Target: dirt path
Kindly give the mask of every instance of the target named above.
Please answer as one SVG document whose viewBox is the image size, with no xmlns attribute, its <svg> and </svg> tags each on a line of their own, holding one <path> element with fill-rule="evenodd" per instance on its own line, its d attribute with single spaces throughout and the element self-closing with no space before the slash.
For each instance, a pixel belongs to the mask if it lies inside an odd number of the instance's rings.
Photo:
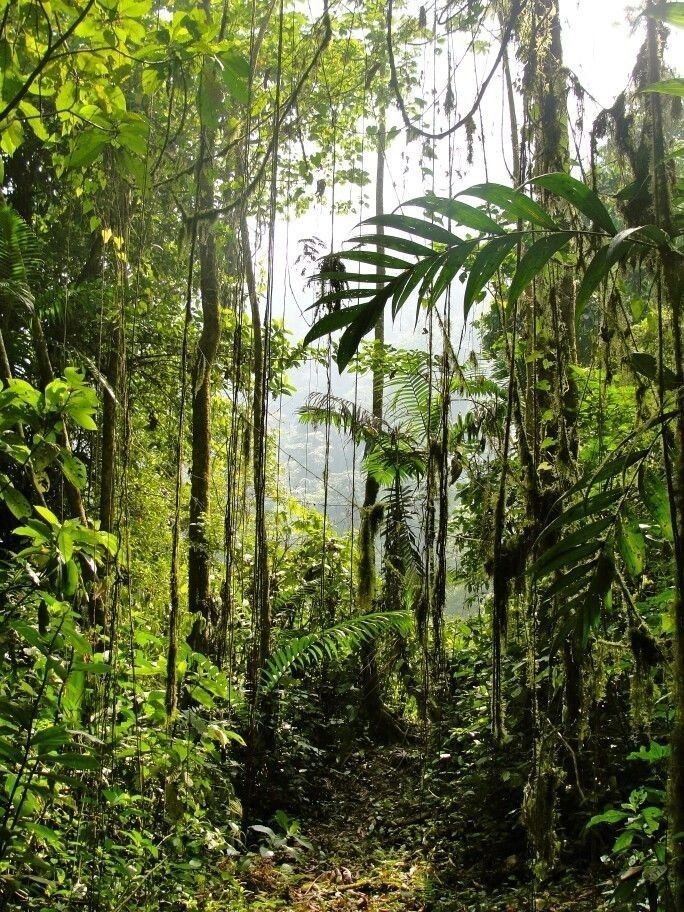
<svg viewBox="0 0 684 912">
<path fill-rule="evenodd" d="M 253 908 L 258 909 L 266 900 L 268 908 L 305 912 L 346 912 L 351 909 L 372 912 L 426 912 L 425 892 L 427 871 L 420 844 L 413 844 L 414 818 L 421 813 L 416 810 L 414 785 L 420 781 L 419 754 L 395 747 L 352 754 L 342 767 L 329 769 L 319 788 L 320 799 L 307 818 L 302 820 L 302 832 L 312 844 L 313 849 L 283 869 L 269 860 L 257 862 L 246 879 L 245 886 L 254 892 Z"/>
<path fill-rule="evenodd" d="M 418 748 L 375 747 L 353 753 L 337 767 L 329 767 L 316 788 L 317 802 L 308 812 L 300 814 L 301 830 L 313 847 L 296 859 L 266 858 L 257 860 L 242 877 L 249 910 L 290 910 L 296 912 L 465 912 L 550 912 L 597 912 L 602 908 L 599 892 L 572 872 L 533 898 L 525 871 L 514 855 L 507 858 L 499 873 L 498 863 L 480 853 L 476 860 L 459 869 L 461 842 L 466 842 L 468 833 L 455 834 L 448 853 L 457 864 L 445 873 L 431 849 L 431 831 L 436 804 L 426 805 Z"/>
</svg>

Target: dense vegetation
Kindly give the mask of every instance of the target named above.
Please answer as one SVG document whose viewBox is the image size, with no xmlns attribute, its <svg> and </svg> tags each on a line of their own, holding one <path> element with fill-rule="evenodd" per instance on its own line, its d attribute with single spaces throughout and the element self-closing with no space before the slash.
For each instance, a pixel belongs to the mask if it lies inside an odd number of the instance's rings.
<svg viewBox="0 0 684 912">
<path fill-rule="evenodd" d="M 564 62 L 559 0 L 438 0 L 434 3 L 242 0 L 0 0 L 0 910 L 365 909 L 377 910 L 576 909 L 684 910 L 684 276 L 680 112 L 684 81 L 667 66 L 667 39 L 684 25 L 684 3 L 647 0 L 632 14 L 642 43 L 628 87 L 602 110 Z M 313 367 L 325 380 L 298 411 L 302 440 L 320 443 L 299 466 L 322 484 L 315 504 L 291 485 L 281 441 L 283 404 Z M 283 318 L 291 267 L 304 275 L 294 295 L 310 329 L 302 339 Z M 386 184 L 401 167 L 423 182 L 391 212 Z M 491 120 L 502 126 L 499 157 L 510 164 L 509 180 L 489 180 Z M 288 227 L 313 214 L 323 235 L 290 247 Z M 391 326 L 409 318 L 416 345 L 402 348 Z M 343 250 L 335 218 L 362 222 Z M 345 480 L 330 474 L 343 447 L 353 465 Z M 352 398 L 342 396 L 336 369 L 351 377 Z"/>
</svg>

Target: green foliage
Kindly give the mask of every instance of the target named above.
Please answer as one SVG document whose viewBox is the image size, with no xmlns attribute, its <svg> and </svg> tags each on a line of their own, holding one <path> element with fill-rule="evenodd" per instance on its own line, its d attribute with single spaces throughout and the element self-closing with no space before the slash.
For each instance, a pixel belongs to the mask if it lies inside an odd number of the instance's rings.
<svg viewBox="0 0 684 912">
<path fill-rule="evenodd" d="M 667 877 L 668 871 L 665 803 L 665 791 L 655 784 L 634 789 L 627 800 L 617 808 L 612 808 L 591 817 L 586 826 L 586 831 L 599 827 L 612 827 L 617 832 L 609 856 L 603 856 L 602 861 L 620 868 L 614 891 L 614 900 L 617 904 L 647 902 L 652 906 L 661 902 L 666 906 L 671 900 Z M 651 778 L 658 779 L 658 768 L 669 755 L 668 747 L 653 741 L 649 746 L 642 746 L 636 751 L 628 755 L 628 760 L 647 764 Z"/>
<path fill-rule="evenodd" d="M 402 610 L 392 612 L 375 612 L 360 616 L 349 618 L 327 629 L 289 640 L 270 656 L 263 671 L 261 685 L 265 693 L 273 690 L 284 676 L 291 671 L 327 660 L 334 661 L 352 652 L 357 652 L 361 645 L 393 631 L 406 634 L 411 626 L 411 614 Z"/>
<path fill-rule="evenodd" d="M 482 184 L 458 194 L 479 198 L 499 209 L 497 231 L 492 230 L 492 219 L 484 212 L 482 220 L 472 215 L 479 211 L 455 201 L 426 198 L 413 201 L 406 205 L 419 205 L 433 213 L 445 214 L 450 220 L 467 228 L 477 225 L 482 234 L 478 239 L 464 241 L 430 221 L 394 214 L 374 218 L 369 222 L 413 236 L 418 235 L 433 242 L 432 248 L 395 234 L 363 235 L 354 241 L 361 247 L 373 245 L 416 257 L 415 263 L 402 259 L 384 263 L 388 270 L 401 270 L 395 275 L 389 273 L 382 288 L 351 288 L 337 293 L 336 300 L 367 296 L 370 300 L 322 318 L 307 334 L 305 345 L 325 334 L 346 326 L 338 346 L 337 359 L 340 370 L 344 369 L 356 352 L 362 338 L 374 326 L 388 301 L 392 300 L 394 317 L 421 279 L 422 285 L 418 293 L 418 305 L 425 301 L 432 306 L 463 268 L 467 279 L 464 298 L 464 320 L 468 317 L 474 303 L 514 249 L 526 241 L 530 246 L 516 266 L 509 292 L 509 305 L 513 305 L 527 287 L 551 262 L 554 256 L 585 230 L 571 227 L 560 229 L 551 213 L 523 193 L 495 184 Z M 578 315 L 613 267 L 628 255 L 634 242 L 649 248 L 668 246 L 670 241 L 659 229 L 649 226 L 620 232 L 599 196 L 569 174 L 557 173 L 535 178 L 532 183 L 568 203 L 578 216 L 584 216 L 604 240 L 587 269 L 577 296 Z M 350 256 L 358 260 L 359 252 L 370 265 L 382 254 L 354 250 Z M 522 223 L 522 231 L 510 231 L 509 224 L 517 219 Z M 344 252 L 338 255 L 343 259 L 351 258 Z"/>
</svg>

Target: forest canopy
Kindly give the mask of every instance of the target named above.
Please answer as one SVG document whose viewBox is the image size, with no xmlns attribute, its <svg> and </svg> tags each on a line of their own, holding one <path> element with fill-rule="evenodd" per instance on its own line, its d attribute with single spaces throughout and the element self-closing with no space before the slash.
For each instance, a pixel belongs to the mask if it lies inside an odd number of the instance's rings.
<svg viewBox="0 0 684 912">
<path fill-rule="evenodd" d="M 684 2 L 653 0 L 588 9 L 586 0 L 249 0 L 0 0 L 0 910 L 243 910 L 463 912 L 474 910 L 684 910 L 684 196 L 681 123 Z"/>
</svg>

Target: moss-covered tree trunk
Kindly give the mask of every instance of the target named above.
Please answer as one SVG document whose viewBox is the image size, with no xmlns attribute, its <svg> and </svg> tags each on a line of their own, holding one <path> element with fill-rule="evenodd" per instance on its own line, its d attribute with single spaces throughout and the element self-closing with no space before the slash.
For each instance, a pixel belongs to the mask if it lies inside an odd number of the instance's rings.
<svg viewBox="0 0 684 912">
<path fill-rule="evenodd" d="M 194 651 L 212 654 L 212 633 L 216 612 L 210 590 L 210 545 L 207 533 L 210 507 L 211 459 L 211 419 L 212 373 L 220 338 L 220 303 L 219 274 L 215 228 L 211 221 L 205 219 L 199 226 L 197 238 L 200 272 L 200 288 L 202 315 L 202 328 L 195 353 L 192 371 L 192 425 L 191 484 L 189 514 L 188 603 L 193 620 L 188 642 Z M 201 210 L 211 209 L 215 205 L 213 163 L 216 134 L 215 125 L 206 122 L 203 115 L 201 126 L 198 183 L 198 201 Z M 206 61 L 202 79 L 209 82 L 217 78 L 213 63 Z M 208 22 L 211 18 L 210 5 L 205 1 L 205 12 Z"/>
<path fill-rule="evenodd" d="M 574 277 L 570 271 L 552 263 L 544 280 L 537 283 L 525 302 L 524 335 L 526 350 L 536 355 L 526 368 L 524 401 L 526 405 L 524 424 L 531 464 L 526 466 L 526 509 L 532 542 L 549 519 L 549 507 L 574 481 L 577 450 L 577 391 L 573 370 L 577 362 Z M 523 81 L 526 128 L 532 151 L 532 174 L 570 171 L 567 105 L 568 83 L 563 61 L 559 0 L 533 0 L 526 18 L 527 56 Z M 528 630 L 532 632 L 531 649 L 535 654 L 530 661 L 533 715 L 534 761 L 525 796 L 523 815 L 534 850 L 537 871 L 542 874 L 555 864 L 559 844 L 555 835 L 555 810 L 558 781 L 555 728 L 562 723 L 559 709 L 551 705 L 550 694 L 537 695 L 538 649 L 553 642 L 554 631 L 551 625 L 539 629 L 534 592 L 530 590 Z M 580 704 L 581 666 L 576 648 L 571 643 L 559 656 L 567 683 L 565 719 L 572 731 L 576 729 Z M 554 468 L 543 473 L 538 470 L 542 441 L 546 439 L 544 460 Z M 558 201 L 549 195 L 541 201 L 550 212 L 559 207 Z M 547 713 L 555 717 L 546 720 Z"/>
<path fill-rule="evenodd" d="M 675 904 L 677 911 L 684 910 L 684 368 L 683 335 L 684 257 L 666 244 L 661 250 L 665 295 L 668 304 L 678 389 L 675 466 L 673 471 L 667 451 L 668 444 L 664 437 L 666 470 L 673 476 L 671 506 L 674 536 L 675 588 L 673 646 L 673 679 L 675 703 L 675 723 L 671 736 L 671 754 L 669 774 L 669 809 Z M 675 235 L 664 123 L 662 96 L 657 93 L 649 93 L 651 145 L 652 198 L 655 221 L 670 237 Z M 662 78 L 662 47 L 659 25 L 655 15 L 657 8 L 653 0 L 647 0 L 647 82 L 652 85 Z M 661 332 L 666 333 L 669 327 L 662 325 Z M 661 375 L 666 365 L 660 364 Z"/>
<path fill-rule="evenodd" d="M 364 486 L 364 498 L 360 516 L 358 555 L 357 609 L 360 614 L 369 612 L 373 610 L 377 582 L 376 565 L 376 539 L 381 517 L 381 506 L 377 503 L 380 487 L 375 478 L 368 472 Z M 362 713 L 369 723 L 382 737 L 389 733 L 393 720 L 384 703 L 375 647 L 373 643 L 367 643 L 361 650 Z M 385 335 L 383 311 L 376 324 L 374 334 L 376 353 L 372 383 L 372 414 L 377 424 L 382 423 L 384 407 L 384 370 L 382 360 Z M 375 200 L 376 216 L 384 213 L 384 180 L 386 135 L 384 112 L 380 118 L 378 130 Z M 382 235 L 384 230 L 382 226 L 378 226 L 378 234 Z M 380 244 L 377 251 L 382 252 L 383 248 Z"/>
</svg>

